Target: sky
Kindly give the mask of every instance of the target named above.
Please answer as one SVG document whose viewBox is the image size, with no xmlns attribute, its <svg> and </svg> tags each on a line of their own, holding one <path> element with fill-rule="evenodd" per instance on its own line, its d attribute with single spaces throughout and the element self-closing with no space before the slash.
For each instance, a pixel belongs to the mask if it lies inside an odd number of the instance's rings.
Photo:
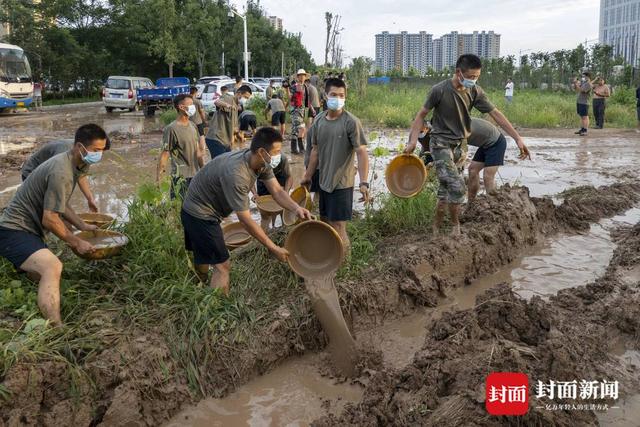
<svg viewBox="0 0 640 427">
<path fill-rule="evenodd" d="M 520 50 L 549 51 L 566 48 L 573 48 L 587 40 L 598 39 L 599 0 L 562 1 L 554 0 L 506 0 L 502 1 L 438 0 L 322 0 L 293 2 L 278 0 L 261 0 L 260 4 L 269 14 L 281 17 L 286 30 L 293 33 L 301 32 L 303 44 L 310 50 L 317 64 L 324 62 L 324 51 L 326 27 L 324 14 L 327 10 L 342 17 L 341 25 L 344 29 L 342 39 L 347 65 L 351 58 L 361 56 L 375 57 L 375 34 L 384 31 L 395 33 L 405 30 L 411 33 L 423 30 L 434 34 L 434 38 L 451 31 L 467 32 L 492 30 L 501 35 L 501 56 L 512 54 L 518 56 Z M 241 10 L 245 4 L 243 0 L 232 0 Z"/>
</svg>

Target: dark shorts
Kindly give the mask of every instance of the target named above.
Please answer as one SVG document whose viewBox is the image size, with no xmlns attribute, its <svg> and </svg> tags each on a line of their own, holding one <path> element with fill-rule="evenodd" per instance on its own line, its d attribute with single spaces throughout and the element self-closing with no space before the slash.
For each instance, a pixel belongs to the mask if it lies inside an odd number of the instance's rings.
<svg viewBox="0 0 640 427">
<path fill-rule="evenodd" d="M 640 123 L 640 106 L 638 106 L 637 109 L 637 118 Z"/>
<path fill-rule="evenodd" d="M 265 184 L 260 180 L 258 180 L 256 184 L 258 195 L 259 196 L 263 196 L 268 195 L 270 194 Z M 275 175 L 276 179 L 282 188 L 284 188 L 286 184 L 288 177 L 281 174 L 279 175 Z"/>
<path fill-rule="evenodd" d="M 212 159 L 221 154 L 231 151 L 230 147 L 225 146 L 219 140 L 205 138 L 205 142 L 210 153 Z"/>
<path fill-rule="evenodd" d="M 478 148 L 472 160 L 478 162 L 484 163 L 484 167 L 501 166 L 504 164 L 504 158 L 507 144 L 506 139 L 503 134 L 498 139 L 494 144 L 487 148 Z"/>
<path fill-rule="evenodd" d="M 0 227 L 0 255 L 10 261 L 17 270 L 33 253 L 45 248 L 46 250 L 47 246 L 40 236 L 24 231 L 6 229 Z"/>
<path fill-rule="evenodd" d="M 230 256 L 225 244 L 224 239 L 223 232 L 219 222 L 212 220 L 205 220 L 194 217 L 183 210 L 181 212 L 181 219 L 184 231 L 185 241 L 185 247 L 187 251 L 192 251 L 194 255 L 194 263 L 198 265 L 214 265 L 222 263 L 228 260 Z"/>
<path fill-rule="evenodd" d="M 255 115 L 247 115 L 249 116 L 245 116 L 240 120 L 240 124 L 239 126 L 240 130 L 245 131 L 247 131 L 251 129 L 256 129 L 257 127 L 257 119 Z"/>
<path fill-rule="evenodd" d="M 577 106 L 577 113 L 580 117 L 584 117 L 588 116 L 588 114 L 589 106 L 586 104 L 576 104 Z"/>
<path fill-rule="evenodd" d="M 331 221 L 348 221 L 352 219 L 353 203 L 353 187 L 349 188 L 339 189 L 329 193 L 321 189 L 319 191 L 319 213 L 322 218 Z"/>
<path fill-rule="evenodd" d="M 185 197 L 192 178 L 172 177 L 170 193 L 170 196 L 172 200 L 178 197 L 183 201 Z"/>
<path fill-rule="evenodd" d="M 283 111 L 277 111 L 279 112 L 275 112 L 272 114 L 271 123 L 272 126 L 276 126 L 285 124 L 286 119 L 285 114 L 287 114 Z"/>
<path fill-rule="evenodd" d="M 320 191 L 319 180 L 319 170 L 315 170 L 317 171 L 313 174 L 309 191 L 312 193 L 315 193 Z"/>
<path fill-rule="evenodd" d="M 198 132 L 200 136 L 204 136 L 205 134 L 205 126 L 206 126 L 204 122 L 197 125 L 196 126 L 198 130 Z"/>
</svg>

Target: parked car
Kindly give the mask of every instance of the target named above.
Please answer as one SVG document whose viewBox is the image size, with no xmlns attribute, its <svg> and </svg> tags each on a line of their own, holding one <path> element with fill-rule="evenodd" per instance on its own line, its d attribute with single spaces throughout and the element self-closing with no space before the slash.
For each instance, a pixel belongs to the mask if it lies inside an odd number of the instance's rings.
<svg viewBox="0 0 640 427">
<path fill-rule="evenodd" d="M 274 82 L 274 87 L 281 87 L 284 80 L 282 77 L 273 77 L 268 80 L 273 80 Z"/>
<path fill-rule="evenodd" d="M 154 116 L 156 110 L 171 107 L 175 96 L 182 94 L 189 94 L 190 88 L 190 83 L 188 77 L 174 77 L 170 78 L 162 78 L 158 79 L 155 86 L 144 88 L 140 88 L 137 93 L 138 103 L 143 109 L 145 116 L 150 117 Z"/>
<path fill-rule="evenodd" d="M 215 112 L 215 102 L 221 95 L 221 89 L 224 85 L 229 88 L 229 93 L 233 94 L 235 91 L 235 81 L 230 79 L 228 80 L 214 81 L 206 85 L 201 96 L 201 101 L 205 110 L 209 113 Z M 252 90 L 252 96 L 256 96 L 265 99 L 266 95 L 265 89 L 253 83 L 246 83 Z"/>
<path fill-rule="evenodd" d="M 254 78 L 249 78 L 249 82 L 261 87 L 264 89 L 269 86 L 270 79 L 262 77 L 252 77 Z"/>
<path fill-rule="evenodd" d="M 198 79 L 195 85 L 198 90 L 197 94 L 197 98 L 200 98 L 202 94 L 203 90 L 206 85 L 207 84 L 216 81 L 226 80 L 230 80 L 232 79 L 228 76 L 224 75 L 219 75 L 221 76 L 204 76 Z"/>
<path fill-rule="evenodd" d="M 115 108 L 126 109 L 130 111 L 137 111 L 140 107 L 138 100 L 138 90 L 153 87 L 153 83 L 150 79 L 142 77 L 120 76 L 110 76 L 107 80 L 102 91 L 102 98 L 106 111 L 110 114 Z"/>
</svg>

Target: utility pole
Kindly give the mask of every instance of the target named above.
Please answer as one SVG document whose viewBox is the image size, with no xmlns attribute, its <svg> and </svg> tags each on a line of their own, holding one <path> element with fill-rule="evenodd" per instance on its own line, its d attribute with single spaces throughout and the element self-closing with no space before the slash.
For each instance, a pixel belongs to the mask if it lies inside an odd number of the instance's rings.
<svg viewBox="0 0 640 427">
<path fill-rule="evenodd" d="M 225 56 L 224 45 L 224 41 L 222 41 L 222 50 L 221 67 L 221 71 L 224 76 L 225 73 Z"/>
<path fill-rule="evenodd" d="M 285 51 L 281 52 L 281 77 L 284 77 L 284 52 Z"/>
<path fill-rule="evenodd" d="M 249 70 L 248 66 L 249 58 L 248 46 L 247 37 L 247 16 L 245 12 L 245 14 L 241 14 L 232 7 L 230 7 L 228 15 L 231 19 L 235 15 L 239 17 L 243 20 L 244 44 L 244 50 L 243 54 L 244 60 L 244 74 L 245 82 L 248 82 L 249 76 Z"/>
</svg>

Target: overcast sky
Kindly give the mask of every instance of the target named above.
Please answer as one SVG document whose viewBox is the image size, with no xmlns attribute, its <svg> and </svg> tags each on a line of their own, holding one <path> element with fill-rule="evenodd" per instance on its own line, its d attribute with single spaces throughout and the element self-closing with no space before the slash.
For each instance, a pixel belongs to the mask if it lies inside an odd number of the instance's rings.
<svg viewBox="0 0 640 427">
<path fill-rule="evenodd" d="M 294 33 L 301 32 L 304 45 L 311 51 L 317 64 L 324 61 L 325 27 L 324 12 L 328 11 L 342 16 L 343 37 L 342 44 L 347 57 L 367 56 L 375 58 L 375 34 L 383 31 L 396 32 L 404 30 L 410 32 L 427 31 L 436 37 L 451 31 L 470 32 L 477 30 L 493 30 L 501 35 L 501 55 L 518 54 L 519 50 L 549 51 L 564 48 L 574 48 L 578 43 L 598 38 L 599 0 L 564 1 L 552 0 L 506 0 L 502 1 L 436 0 L 319 0 L 293 2 L 278 0 L 261 0 L 261 4 L 270 14 L 281 17 L 286 30 Z M 232 0 L 233 3 L 241 7 L 245 4 L 243 0 Z"/>
</svg>

